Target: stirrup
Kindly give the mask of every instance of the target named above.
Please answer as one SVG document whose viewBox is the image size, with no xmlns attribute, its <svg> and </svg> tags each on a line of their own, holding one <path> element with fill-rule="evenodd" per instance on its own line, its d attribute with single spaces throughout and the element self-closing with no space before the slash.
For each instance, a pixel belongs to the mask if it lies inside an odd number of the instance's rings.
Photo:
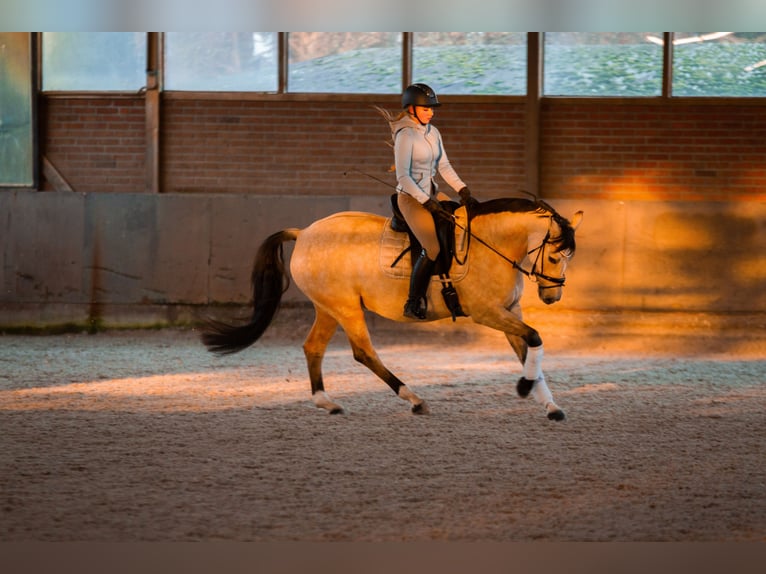
<svg viewBox="0 0 766 574">
<path fill-rule="evenodd" d="M 421 304 L 421 299 L 408 299 L 405 304 L 403 313 L 405 317 L 415 319 L 422 320 L 426 319 L 426 310 Z"/>
</svg>

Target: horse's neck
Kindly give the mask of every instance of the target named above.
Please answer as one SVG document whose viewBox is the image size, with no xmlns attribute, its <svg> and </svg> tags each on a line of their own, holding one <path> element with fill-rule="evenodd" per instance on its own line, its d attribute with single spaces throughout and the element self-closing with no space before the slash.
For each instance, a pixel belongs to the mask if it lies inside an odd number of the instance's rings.
<svg viewBox="0 0 766 574">
<path fill-rule="evenodd" d="M 543 215 L 538 214 L 534 215 L 530 215 L 528 218 L 529 223 L 527 232 L 528 252 L 542 244 L 546 236 L 550 233 L 551 219 L 550 217 Z"/>
<path fill-rule="evenodd" d="M 482 234 L 486 235 L 486 239 L 494 243 L 498 247 L 502 246 L 507 255 L 521 260 L 532 249 L 542 242 L 549 229 L 550 218 L 543 216 L 539 213 L 527 212 L 503 212 L 475 219 L 473 231 L 478 236 L 484 238 Z"/>
</svg>

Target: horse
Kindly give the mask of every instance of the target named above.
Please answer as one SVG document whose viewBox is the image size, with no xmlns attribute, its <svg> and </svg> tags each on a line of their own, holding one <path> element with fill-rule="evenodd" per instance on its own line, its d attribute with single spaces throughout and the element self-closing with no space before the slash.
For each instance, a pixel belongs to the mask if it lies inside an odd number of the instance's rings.
<svg viewBox="0 0 766 574">
<path fill-rule="evenodd" d="M 314 322 L 303 344 L 314 405 L 336 415 L 348 412 L 325 391 L 322 367 L 325 350 L 339 325 L 346 333 L 354 358 L 385 382 L 398 397 L 410 403 L 412 414 L 428 414 L 428 404 L 384 365 L 372 345 L 364 314 L 365 309 L 385 318 L 401 322 L 417 321 L 403 316 L 403 305 L 409 289 L 409 270 L 393 276 L 389 260 L 381 261 L 382 238 L 390 233 L 407 245 L 407 233 L 391 231 L 391 218 L 366 212 L 342 211 L 318 220 L 303 229 L 287 228 L 268 236 L 258 248 L 252 270 L 252 316 L 246 324 L 234 324 L 208 319 L 202 330 L 202 342 L 211 352 L 221 355 L 239 352 L 256 342 L 269 326 L 292 279 L 315 308 Z M 583 217 L 579 210 L 569 222 L 544 201 L 521 198 L 492 199 L 472 206 L 468 215 L 464 205 L 455 209 L 456 233 L 464 250 L 461 261 L 455 252 L 452 281 L 464 314 L 476 323 L 503 332 L 522 366 L 522 375 L 517 384 L 517 392 L 522 398 L 530 395 L 545 408 L 549 420 L 564 420 L 564 411 L 555 403 L 542 371 L 543 342 L 539 332 L 523 321 L 520 303 L 525 277 L 537 283 L 539 300 L 549 305 L 561 299 L 567 265 L 575 253 L 575 231 Z M 452 312 L 438 295 L 439 279 L 435 275 L 428 290 L 425 322 L 449 318 Z M 287 271 L 282 244 L 295 240 Z M 410 264 L 400 256 L 395 265 Z"/>
</svg>

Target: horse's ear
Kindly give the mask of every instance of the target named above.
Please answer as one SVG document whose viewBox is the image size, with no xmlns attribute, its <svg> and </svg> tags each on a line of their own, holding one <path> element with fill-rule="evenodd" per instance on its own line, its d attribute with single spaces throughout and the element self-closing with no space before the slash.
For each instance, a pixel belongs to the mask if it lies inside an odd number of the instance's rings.
<svg viewBox="0 0 766 574">
<path fill-rule="evenodd" d="M 576 230 L 582 221 L 584 215 L 583 211 L 577 211 L 572 218 L 570 224 L 573 230 Z"/>
</svg>

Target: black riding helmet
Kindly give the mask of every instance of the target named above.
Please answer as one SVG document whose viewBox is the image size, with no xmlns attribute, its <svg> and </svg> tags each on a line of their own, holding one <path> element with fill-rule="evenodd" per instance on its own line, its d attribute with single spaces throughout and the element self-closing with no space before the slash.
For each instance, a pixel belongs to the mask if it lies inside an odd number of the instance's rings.
<svg viewBox="0 0 766 574">
<path fill-rule="evenodd" d="M 441 105 L 436 94 L 428 85 L 421 83 L 416 83 L 407 87 L 402 94 L 402 108 L 405 109 L 410 106 L 436 107 Z"/>
</svg>

